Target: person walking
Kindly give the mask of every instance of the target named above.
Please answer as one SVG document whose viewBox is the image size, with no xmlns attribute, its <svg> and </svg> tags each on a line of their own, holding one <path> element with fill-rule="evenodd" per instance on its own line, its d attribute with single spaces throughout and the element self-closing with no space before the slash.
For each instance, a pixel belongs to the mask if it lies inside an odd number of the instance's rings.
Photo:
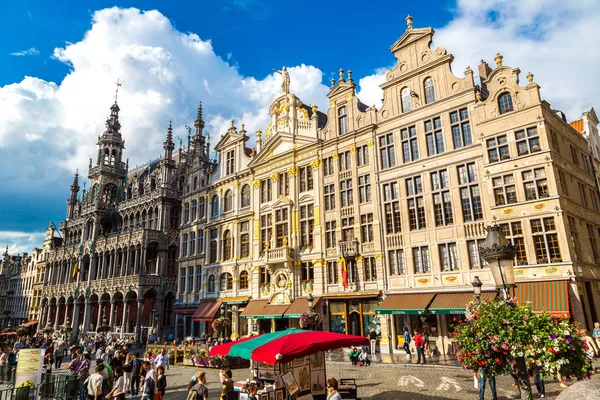
<svg viewBox="0 0 600 400">
<path fill-rule="evenodd" d="M 327 392 L 327 396 L 326 400 L 343 400 L 338 392 L 338 383 L 336 378 L 332 377 L 332 378 L 327 379 L 326 384 Z"/>
<path fill-rule="evenodd" d="M 404 342 L 403 347 L 406 352 L 406 358 L 409 359 L 411 358 L 411 353 L 410 349 L 411 337 L 408 327 L 404 326 Z"/>
<path fill-rule="evenodd" d="M 415 330 L 414 340 L 418 358 L 417 364 L 421 364 L 421 359 L 423 359 L 423 364 L 426 364 L 425 356 L 424 351 L 424 342 L 423 337 L 420 332 L 419 330 Z"/>
<path fill-rule="evenodd" d="M 156 388 L 156 382 L 157 378 L 156 373 L 152 368 L 151 363 L 147 361 L 143 361 L 142 368 L 146 372 L 142 388 L 142 395 L 141 400 L 154 400 L 154 396 Z"/>
<path fill-rule="evenodd" d="M 124 382 L 125 392 L 127 393 L 131 393 L 131 383 L 133 367 L 133 358 L 132 354 L 128 353 L 125 359 L 125 363 L 123 365 L 124 378 Z"/>
<path fill-rule="evenodd" d="M 62 347 L 62 344 L 58 344 L 55 349 L 54 352 L 54 361 L 55 359 L 54 368 L 58 370 L 62 364 L 63 359 L 64 355 L 64 351 Z"/>
<path fill-rule="evenodd" d="M 138 396 L 139 390 L 142 374 L 143 368 L 143 362 L 140 358 L 138 352 L 136 352 L 133 359 L 132 364 L 133 368 L 132 369 L 131 392 L 132 396 Z"/>
<path fill-rule="evenodd" d="M 492 400 L 498 400 L 496 388 L 496 380 L 495 375 L 491 375 L 488 379 L 483 375 L 483 371 L 481 368 L 479 371 L 479 400 L 485 400 L 485 389 L 486 379 L 489 383 L 489 385 L 492 392 Z"/>
<path fill-rule="evenodd" d="M 101 364 L 96 367 L 95 372 L 86 379 L 85 383 L 87 390 L 87 400 L 101 400 L 102 396 L 102 383 L 104 379 L 102 375 L 102 371 L 104 370 L 104 366 L 105 365 Z"/>
<path fill-rule="evenodd" d="M 106 399 L 114 398 L 118 400 L 125 400 L 125 394 L 124 375 L 123 371 L 121 367 L 116 367 L 114 371 L 115 381 L 114 386 L 110 392 L 106 395 Z"/>
<path fill-rule="evenodd" d="M 235 394 L 234 387 L 234 383 L 232 377 L 232 371 L 229 369 L 225 369 L 221 371 L 221 382 L 223 386 L 222 388 L 221 399 L 224 400 L 233 400 Z"/>
<path fill-rule="evenodd" d="M 208 390 L 206 386 L 206 374 L 203 370 L 192 377 L 190 383 L 195 382 L 190 388 L 187 399 L 192 400 L 208 400 Z"/>
<path fill-rule="evenodd" d="M 156 392 L 155 399 L 158 400 L 163 400 L 167 385 L 167 382 L 165 374 L 165 370 L 163 366 L 159 365 L 156 370 L 157 375 L 156 386 Z"/>
<path fill-rule="evenodd" d="M 377 336 L 377 332 L 376 334 L 375 329 L 371 329 L 371 330 L 368 336 L 370 341 L 370 352 L 371 354 L 375 354 L 376 352 Z"/>
<path fill-rule="evenodd" d="M 160 354 L 156 357 L 155 364 L 155 368 L 157 368 L 161 365 L 166 372 L 169 368 L 169 360 L 168 355 L 166 349 L 163 349 Z"/>
</svg>

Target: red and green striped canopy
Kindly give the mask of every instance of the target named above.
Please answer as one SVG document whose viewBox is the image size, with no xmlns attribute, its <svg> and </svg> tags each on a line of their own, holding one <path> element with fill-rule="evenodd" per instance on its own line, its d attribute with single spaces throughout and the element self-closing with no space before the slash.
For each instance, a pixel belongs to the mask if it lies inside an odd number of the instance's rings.
<svg viewBox="0 0 600 400">
<path fill-rule="evenodd" d="M 287 329 L 237 341 L 214 347 L 210 350 L 210 356 L 223 355 L 236 356 L 246 359 L 271 364 L 288 362 L 294 359 L 310 355 L 322 351 L 353 346 L 368 345 L 370 341 L 364 337 L 326 332 L 295 329 Z"/>
</svg>

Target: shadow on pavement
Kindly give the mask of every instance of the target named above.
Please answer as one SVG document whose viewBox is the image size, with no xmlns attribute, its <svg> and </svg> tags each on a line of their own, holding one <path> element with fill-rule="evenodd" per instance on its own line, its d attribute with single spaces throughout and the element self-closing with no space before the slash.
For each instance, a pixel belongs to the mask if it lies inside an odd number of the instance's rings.
<svg viewBox="0 0 600 400">
<path fill-rule="evenodd" d="M 422 394 L 409 392 L 405 392 L 400 390 L 390 391 L 382 392 L 372 396 L 366 397 L 361 397 L 362 400 L 426 400 L 444 400 L 453 399 L 453 397 L 446 397 L 434 396 L 426 394 Z"/>
</svg>

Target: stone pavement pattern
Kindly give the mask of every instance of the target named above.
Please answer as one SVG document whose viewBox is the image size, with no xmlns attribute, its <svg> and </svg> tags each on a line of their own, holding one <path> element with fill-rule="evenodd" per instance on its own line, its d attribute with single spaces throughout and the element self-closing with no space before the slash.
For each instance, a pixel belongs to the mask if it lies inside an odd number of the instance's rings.
<svg viewBox="0 0 600 400">
<path fill-rule="evenodd" d="M 355 378 L 359 389 L 359 397 L 363 400 L 381 400 L 468 399 L 472 400 L 478 398 L 478 392 L 473 386 L 473 378 L 472 373 L 455 368 L 445 368 L 430 366 L 401 366 L 391 367 L 374 365 L 370 367 L 357 367 L 344 363 L 328 363 L 327 368 L 327 376 L 339 378 Z M 178 367 L 171 367 L 167 374 L 168 386 L 165 400 L 176 400 L 185 399 L 187 392 L 187 385 L 190 377 L 198 370 L 191 367 Z M 502 376 L 497 381 L 499 399 L 519 399 L 518 389 L 511 386 L 512 377 Z M 218 378 L 218 371 L 213 369 L 203 369 L 207 374 L 207 385 L 209 389 L 209 400 L 218 400 L 221 389 Z M 546 381 L 546 399 L 555 399 L 562 392 L 557 381 Z M 247 369 L 233 370 L 234 380 L 244 380 L 252 377 L 251 371 Z M 491 399 L 488 385 L 486 389 L 486 399 Z M 534 398 L 538 398 L 535 388 L 533 386 Z M 599 375 L 594 375 L 593 380 L 600 380 Z"/>
</svg>

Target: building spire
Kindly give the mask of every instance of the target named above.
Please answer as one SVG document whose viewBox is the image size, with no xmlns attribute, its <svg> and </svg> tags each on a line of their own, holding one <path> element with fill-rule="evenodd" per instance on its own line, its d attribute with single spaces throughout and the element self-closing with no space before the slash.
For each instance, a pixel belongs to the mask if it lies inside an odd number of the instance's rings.
<svg viewBox="0 0 600 400">
<path fill-rule="evenodd" d="M 163 147 L 165 151 L 164 156 L 165 159 L 168 160 L 172 159 L 172 154 L 175 147 L 175 145 L 173 141 L 173 132 L 172 125 L 171 121 L 170 121 L 165 142 L 163 143 Z"/>
<path fill-rule="evenodd" d="M 75 191 L 76 193 L 78 192 L 80 188 L 78 183 L 79 177 L 78 170 L 77 168 L 76 173 L 74 176 L 73 182 L 71 186 L 71 191 Z"/>
</svg>

